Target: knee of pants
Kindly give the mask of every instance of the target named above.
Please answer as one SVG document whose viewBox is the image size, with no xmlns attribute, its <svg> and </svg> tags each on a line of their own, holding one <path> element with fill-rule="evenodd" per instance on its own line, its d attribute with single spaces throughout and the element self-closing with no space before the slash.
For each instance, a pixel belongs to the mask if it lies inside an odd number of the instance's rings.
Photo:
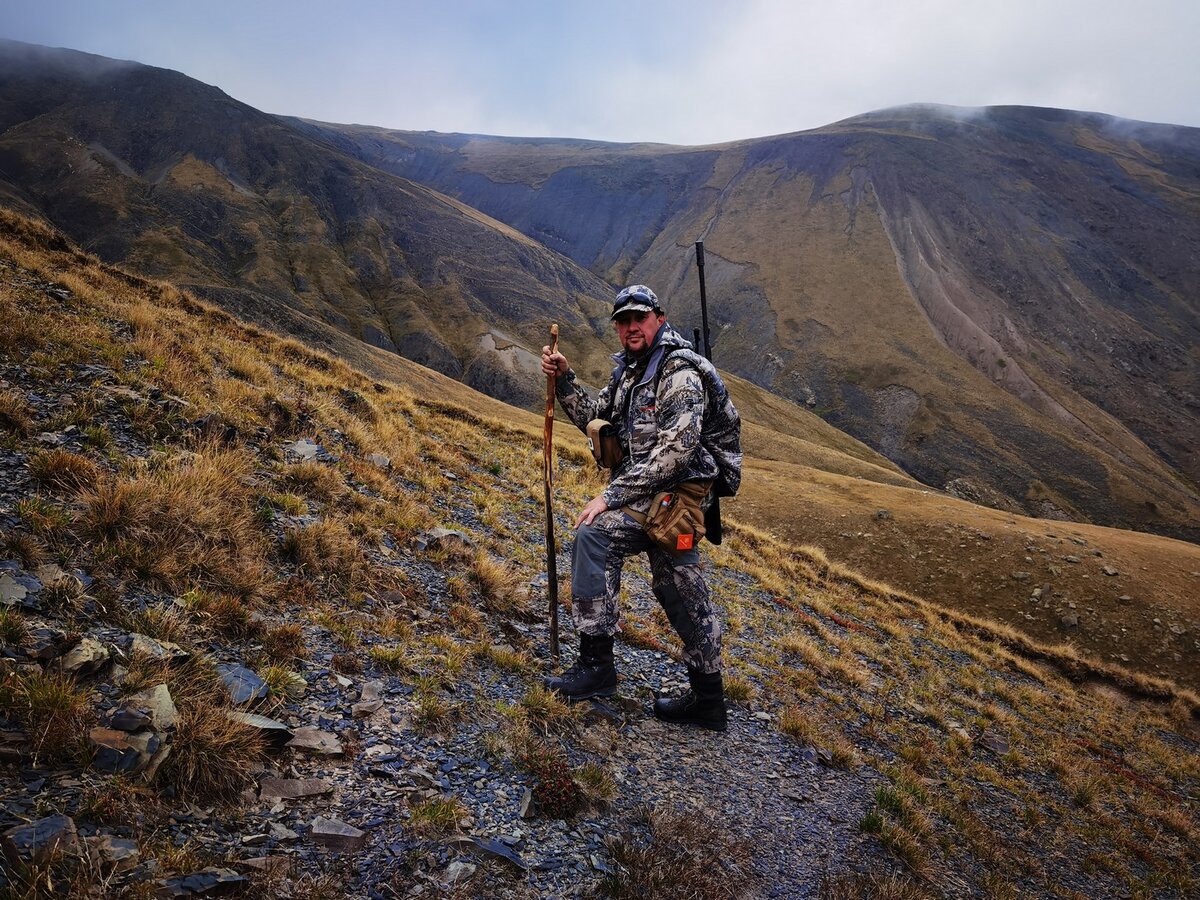
<svg viewBox="0 0 1200 900">
<path fill-rule="evenodd" d="M 606 581 L 605 568 L 608 551 L 611 544 L 611 537 L 595 525 L 583 524 L 577 529 L 572 554 L 572 597 L 595 598 L 604 595 L 606 591 Z"/>
</svg>

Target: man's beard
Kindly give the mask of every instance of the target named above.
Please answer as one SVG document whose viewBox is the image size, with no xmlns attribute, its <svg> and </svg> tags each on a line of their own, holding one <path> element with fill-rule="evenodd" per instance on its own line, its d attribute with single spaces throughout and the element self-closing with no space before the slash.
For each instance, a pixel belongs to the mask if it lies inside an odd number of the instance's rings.
<svg viewBox="0 0 1200 900">
<path fill-rule="evenodd" d="M 639 361 L 648 356 L 652 349 L 652 345 L 648 342 L 644 341 L 640 349 L 636 350 L 632 350 L 626 347 L 625 352 L 627 359 L 634 361 Z"/>
</svg>

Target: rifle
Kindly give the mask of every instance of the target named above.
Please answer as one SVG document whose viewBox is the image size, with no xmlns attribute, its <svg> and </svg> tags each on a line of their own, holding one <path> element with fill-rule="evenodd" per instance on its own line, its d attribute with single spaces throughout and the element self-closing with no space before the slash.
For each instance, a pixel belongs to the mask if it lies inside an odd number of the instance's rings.
<svg viewBox="0 0 1200 900">
<path fill-rule="evenodd" d="M 552 455 L 552 443 L 555 396 L 555 375 L 547 375 L 547 388 L 544 427 L 543 462 L 545 493 L 546 521 L 545 531 L 548 581 L 550 648 L 553 659 L 557 662 L 559 658 L 559 639 L 556 554 L 552 506 L 552 484 L 553 478 Z M 558 324 L 552 324 L 550 330 L 550 353 L 557 352 L 558 334 Z"/>
<path fill-rule="evenodd" d="M 704 345 L 702 352 L 705 358 L 711 363 L 712 359 L 711 343 L 708 320 L 704 263 L 704 251 L 703 240 L 696 240 L 695 245 L 699 281 Z M 713 501 L 705 515 L 706 538 L 714 545 L 722 544 L 723 530 L 720 516 L 719 497 L 714 493 Z"/>
</svg>

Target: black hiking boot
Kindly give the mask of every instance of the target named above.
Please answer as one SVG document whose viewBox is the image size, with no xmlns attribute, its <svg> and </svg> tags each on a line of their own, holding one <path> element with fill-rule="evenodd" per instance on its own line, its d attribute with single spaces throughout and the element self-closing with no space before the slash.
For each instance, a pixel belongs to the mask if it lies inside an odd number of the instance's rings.
<svg viewBox="0 0 1200 900">
<path fill-rule="evenodd" d="M 708 674 L 688 669 L 690 689 L 679 698 L 660 698 L 655 701 L 653 711 L 657 719 L 674 724 L 692 724 L 711 730 L 725 732 L 727 727 L 727 716 L 724 702 L 722 677 L 720 672 Z"/>
<path fill-rule="evenodd" d="M 613 656 L 613 636 L 592 636 L 581 633 L 579 654 L 575 663 L 560 676 L 546 679 L 546 686 L 562 695 L 571 702 L 597 697 L 610 697 L 615 693 L 617 682 Z"/>
</svg>

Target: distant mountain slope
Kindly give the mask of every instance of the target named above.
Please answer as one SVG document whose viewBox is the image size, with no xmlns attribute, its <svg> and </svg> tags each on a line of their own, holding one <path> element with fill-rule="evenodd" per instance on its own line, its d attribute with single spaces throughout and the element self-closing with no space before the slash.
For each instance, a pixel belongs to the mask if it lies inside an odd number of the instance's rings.
<svg viewBox="0 0 1200 900">
<path fill-rule="evenodd" d="M 513 338 L 538 347 L 551 318 L 596 341 L 610 291 L 599 279 L 509 228 L 430 189 L 363 164 L 212 88 L 174 72 L 75 53 L 0 42 L 0 193 L 12 206 L 47 218 L 95 254 L 188 287 L 261 319 L 270 320 L 291 306 L 375 345 L 389 348 L 496 395 L 528 403 L 535 399 L 537 382 L 523 376 L 533 362 L 511 347 Z"/>
<path fill-rule="evenodd" d="M 1200 416 L 1200 256 L 1200 131 L 1055 110 L 999 107 L 970 113 L 949 108 L 911 107 L 871 114 L 804 133 L 697 148 L 399 132 L 365 126 L 302 125 L 367 161 L 453 194 L 613 280 L 646 280 L 670 295 L 680 321 L 698 321 L 698 292 L 687 247 L 699 236 L 707 241 L 717 363 L 779 393 L 810 405 L 923 480 L 979 497 L 998 491 L 1034 514 L 1083 518 L 1197 538 Z"/>
</svg>

